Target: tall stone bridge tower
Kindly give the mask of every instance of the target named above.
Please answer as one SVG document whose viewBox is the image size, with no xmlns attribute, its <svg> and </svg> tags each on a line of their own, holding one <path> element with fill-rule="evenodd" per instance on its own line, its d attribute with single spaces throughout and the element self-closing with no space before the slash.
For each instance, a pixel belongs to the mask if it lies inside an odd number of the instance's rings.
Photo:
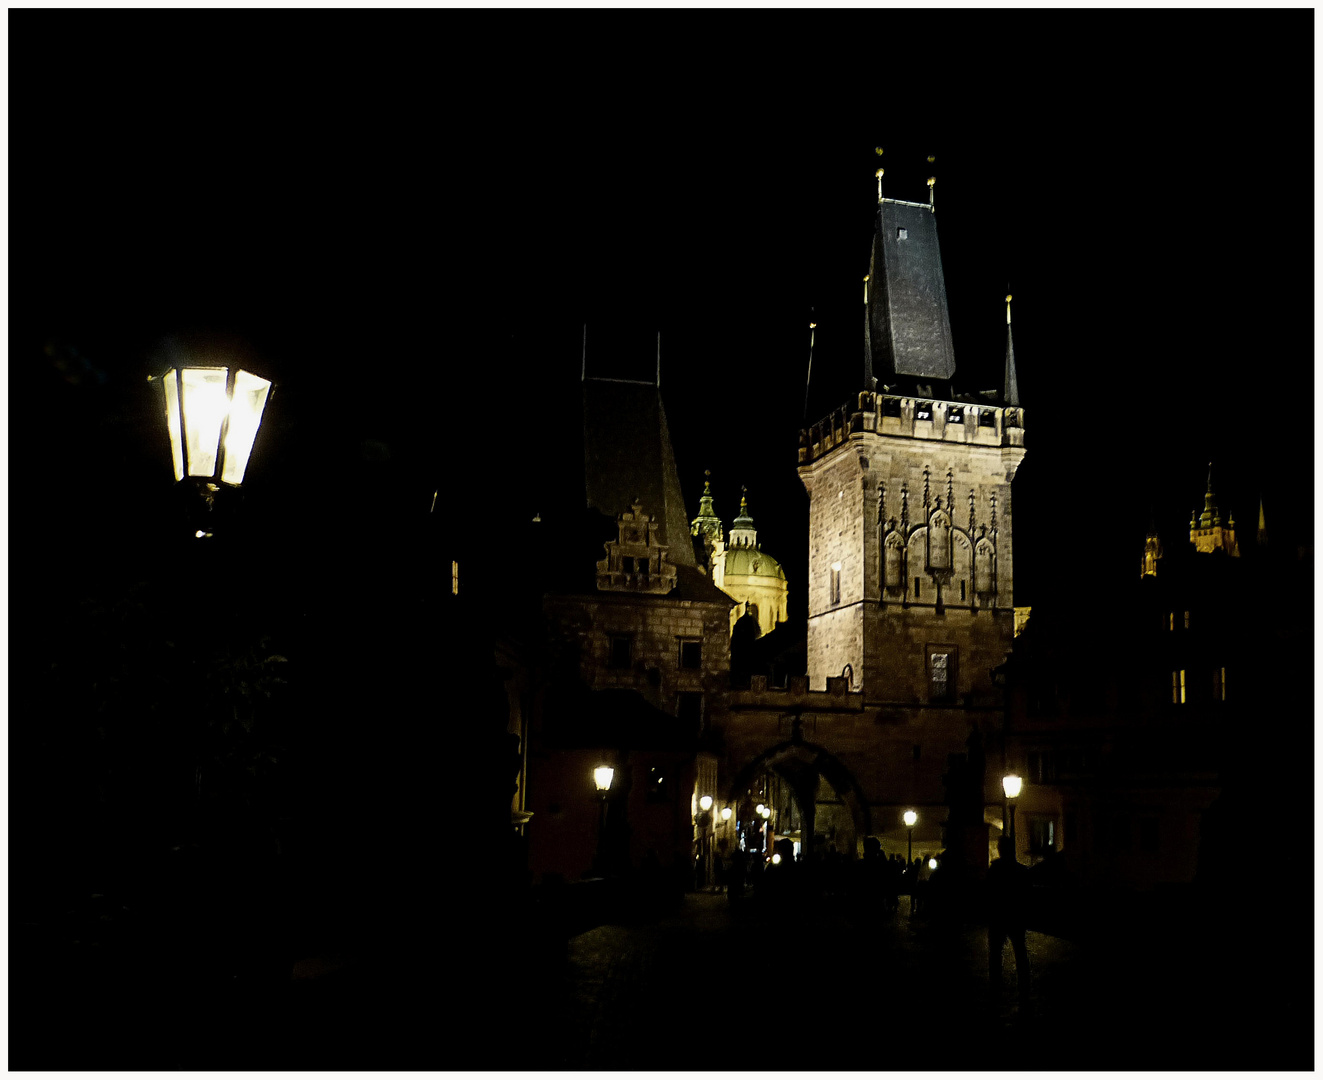
<svg viewBox="0 0 1323 1080">
<path fill-rule="evenodd" d="M 1014 636 L 1012 481 L 1024 454 L 1024 410 L 1020 407 L 1011 334 L 1008 295 L 1005 373 L 1001 394 L 957 394 L 950 384 L 956 371 L 933 205 L 879 198 L 869 275 L 866 279 L 865 391 L 801 434 L 798 471 L 810 498 L 807 653 L 810 688 L 824 689 L 826 677 L 848 674 L 869 704 L 905 706 L 983 705 L 998 699 L 989 671 L 1002 662 Z"/>
<path fill-rule="evenodd" d="M 731 773 L 727 788 L 742 836 L 798 837 L 810 853 L 823 840 L 840 852 L 860 854 L 870 838 L 891 854 L 946 854 L 976 876 L 987 867 L 990 837 L 1002 824 L 1000 739 L 1004 726 L 1004 699 L 992 672 L 1004 662 L 1014 637 L 1012 481 L 1026 450 L 1011 331 L 1009 295 L 1002 387 L 968 395 L 953 387 L 956 369 L 930 183 L 927 203 L 879 198 L 865 298 L 863 387 L 850 401 L 800 434 L 798 473 L 810 497 L 809 529 L 807 671 L 778 689 L 754 675 L 747 690 L 732 690 L 722 734 Z M 765 826 L 755 815 L 759 803 L 773 814 Z M 913 830 L 904 823 L 907 809 L 918 815 Z"/>
</svg>

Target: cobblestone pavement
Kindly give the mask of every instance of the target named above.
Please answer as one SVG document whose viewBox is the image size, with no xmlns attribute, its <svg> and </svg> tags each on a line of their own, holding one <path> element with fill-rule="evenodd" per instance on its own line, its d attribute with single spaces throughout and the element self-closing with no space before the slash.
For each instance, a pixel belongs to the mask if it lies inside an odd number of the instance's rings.
<svg viewBox="0 0 1323 1080">
<path fill-rule="evenodd" d="M 748 903 L 736 913 L 722 894 L 690 893 L 679 910 L 656 921 L 602 926 L 571 939 L 562 978 L 548 987 L 539 1069 L 815 1069 L 975 1070 L 1021 1068 L 1058 1070 L 1231 1068 L 1265 1039 L 1264 1016 L 1239 1013 L 1210 965 L 1200 965 L 1180 948 L 1163 955 L 1142 944 L 1089 946 L 1030 931 L 1027 937 L 1032 979 L 1022 995 L 1009 945 L 1004 955 L 1005 986 L 996 993 L 989 991 L 985 929 L 970 925 L 943 930 L 909 914 L 904 900 L 898 914 L 848 914 L 827 903 L 796 912 Z M 1308 1004 L 1293 1022 L 1309 1024 Z M 1237 1019 L 1250 1031 L 1237 1037 Z"/>
</svg>

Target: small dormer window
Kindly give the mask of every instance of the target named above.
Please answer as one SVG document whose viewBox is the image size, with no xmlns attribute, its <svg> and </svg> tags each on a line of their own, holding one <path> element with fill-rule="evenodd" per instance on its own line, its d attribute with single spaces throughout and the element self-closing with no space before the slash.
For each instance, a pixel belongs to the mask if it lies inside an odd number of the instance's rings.
<svg viewBox="0 0 1323 1080">
<path fill-rule="evenodd" d="M 897 240 L 905 240 L 908 238 L 907 229 L 903 228 L 897 228 L 896 234 Z"/>
<path fill-rule="evenodd" d="M 932 420 L 932 402 L 923 401 L 916 404 L 915 418 L 918 420 Z"/>
</svg>

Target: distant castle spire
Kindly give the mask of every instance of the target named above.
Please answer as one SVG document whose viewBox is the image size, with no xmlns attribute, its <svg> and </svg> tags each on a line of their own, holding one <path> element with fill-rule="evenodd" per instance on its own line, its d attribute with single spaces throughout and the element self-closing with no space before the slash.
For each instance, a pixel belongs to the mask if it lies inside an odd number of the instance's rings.
<svg viewBox="0 0 1323 1080">
<path fill-rule="evenodd" d="M 1011 303 L 1012 297 L 1009 293 L 1006 297 L 1006 319 L 1007 325 L 1004 382 L 1003 390 L 1004 396 L 1004 403 L 1008 406 L 1017 407 L 1021 404 L 1018 391 L 1018 385 L 1014 354 L 1011 324 Z"/>
<path fill-rule="evenodd" d="M 1230 515 L 1224 527 L 1212 483 L 1212 465 L 1210 461 L 1204 509 L 1196 521 L 1192 513 L 1190 541 L 1200 553 L 1222 552 L 1233 557 L 1240 555 L 1235 535 L 1235 520 Z"/>
<path fill-rule="evenodd" d="M 1157 576 L 1158 568 L 1158 562 L 1163 556 L 1160 538 L 1158 534 L 1152 513 L 1150 511 L 1150 519 L 1145 541 L 1142 565 L 1141 577 L 1150 576 Z"/>
</svg>

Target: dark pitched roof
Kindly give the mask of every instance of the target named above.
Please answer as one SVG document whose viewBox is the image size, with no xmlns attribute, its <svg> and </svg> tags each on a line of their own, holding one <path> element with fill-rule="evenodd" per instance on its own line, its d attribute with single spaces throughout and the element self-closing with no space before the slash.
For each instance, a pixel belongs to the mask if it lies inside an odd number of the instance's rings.
<svg viewBox="0 0 1323 1080">
<path fill-rule="evenodd" d="M 686 511 L 660 391 L 650 383 L 589 379 L 583 382 L 585 491 L 588 505 L 613 519 L 638 499 L 644 511 L 659 520 L 661 539 L 669 546 L 668 559 L 678 567 L 696 567 Z"/>
<path fill-rule="evenodd" d="M 869 273 L 867 378 L 876 375 L 884 384 L 896 376 L 914 376 L 927 379 L 950 380 L 955 371 L 951 329 L 934 214 L 927 206 L 883 200 L 878 209 Z"/>
</svg>

